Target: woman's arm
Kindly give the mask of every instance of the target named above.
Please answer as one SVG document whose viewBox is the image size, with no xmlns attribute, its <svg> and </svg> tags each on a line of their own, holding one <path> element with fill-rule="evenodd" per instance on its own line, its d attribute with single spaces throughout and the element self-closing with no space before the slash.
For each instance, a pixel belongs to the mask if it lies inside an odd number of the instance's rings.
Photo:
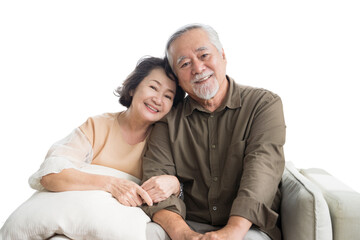
<svg viewBox="0 0 360 240">
<path fill-rule="evenodd" d="M 43 187 L 49 191 L 59 192 L 64 191 L 70 191 L 93 190 L 105 190 L 107 185 L 110 180 L 110 177 L 101 175 L 93 174 L 82 172 L 76 169 L 71 168 L 65 169 L 58 173 L 51 173 L 42 177 L 40 181 Z"/>
<path fill-rule="evenodd" d="M 131 181 L 123 179 L 107 176 L 87 173 L 80 171 L 81 168 L 91 163 L 93 156 L 92 146 L 87 138 L 78 127 L 69 135 L 65 138 L 52 145 L 46 157 L 39 170 L 29 178 L 29 182 L 32 187 L 37 190 L 43 190 L 44 188 L 50 191 L 64 191 L 87 190 L 102 190 L 111 193 L 121 204 L 128 206 L 136 206 L 140 205 L 144 202 L 151 206 L 152 201 L 149 195 L 137 184 Z"/>
<path fill-rule="evenodd" d="M 43 177 L 40 182 L 47 190 L 56 192 L 65 191 L 99 190 L 106 191 L 110 193 L 122 204 L 126 206 L 138 206 L 143 204 L 143 202 L 147 203 L 150 207 L 152 205 L 152 201 L 150 197 L 146 191 L 142 189 L 139 185 L 131 181 L 110 176 L 107 176 L 82 172 L 78 170 L 70 168 L 71 169 L 64 169 L 59 173 L 55 173 L 49 174 Z"/>
</svg>

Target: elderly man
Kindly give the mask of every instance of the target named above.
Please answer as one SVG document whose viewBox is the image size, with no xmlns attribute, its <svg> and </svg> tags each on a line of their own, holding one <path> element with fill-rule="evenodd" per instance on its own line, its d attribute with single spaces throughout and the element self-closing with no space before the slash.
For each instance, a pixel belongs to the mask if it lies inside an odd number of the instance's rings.
<svg viewBox="0 0 360 240">
<path fill-rule="evenodd" d="M 184 89 L 188 96 L 161 121 L 154 126 L 143 161 L 144 180 L 156 175 L 168 174 L 177 176 L 183 187 L 183 199 L 174 195 L 156 205 L 143 208 L 151 217 L 154 222 L 148 229 L 149 239 L 223 239 L 266 239 L 281 240 L 278 217 L 280 198 L 279 186 L 284 167 L 283 146 L 285 142 L 285 126 L 281 99 L 275 94 L 267 90 L 238 85 L 233 79 L 226 75 L 226 57 L 217 34 L 210 26 L 195 24 L 182 27 L 170 37 L 166 49 L 166 56 L 173 71 L 178 78 L 180 86 Z"/>
</svg>

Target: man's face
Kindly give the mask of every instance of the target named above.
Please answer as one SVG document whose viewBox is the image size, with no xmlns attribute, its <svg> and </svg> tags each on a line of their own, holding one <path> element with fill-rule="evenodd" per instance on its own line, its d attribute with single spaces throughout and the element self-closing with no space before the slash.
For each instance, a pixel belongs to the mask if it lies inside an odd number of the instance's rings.
<svg viewBox="0 0 360 240">
<path fill-rule="evenodd" d="M 226 80 L 226 60 L 223 50 L 221 54 L 210 41 L 206 32 L 201 29 L 194 29 L 185 33 L 174 41 L 169 48 L 169 52 L 171 55 L 173 60 L 172 67 L 179 80 L 180 86 L 193 98 L 207 100 L 215 96 L 219 88 Z"/>
</svg>

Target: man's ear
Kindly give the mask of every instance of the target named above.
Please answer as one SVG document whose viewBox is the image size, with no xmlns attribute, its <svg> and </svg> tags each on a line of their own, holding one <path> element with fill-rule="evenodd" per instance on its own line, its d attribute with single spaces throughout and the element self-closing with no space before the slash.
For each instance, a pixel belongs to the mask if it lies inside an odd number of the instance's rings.
<svg viewBox="0 0 360 240">
<path fill-rule="evenodd" d="M 226 60 L 226 56 L 223 48 L 222 49 L 222 55 L 221 53 L 223 60 L 227 61 Z"/>
</svg>

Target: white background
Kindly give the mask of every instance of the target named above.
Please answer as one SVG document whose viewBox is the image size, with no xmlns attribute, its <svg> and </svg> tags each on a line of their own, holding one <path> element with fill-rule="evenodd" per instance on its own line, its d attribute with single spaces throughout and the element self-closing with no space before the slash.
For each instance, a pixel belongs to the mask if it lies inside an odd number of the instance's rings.
<svg viewBox="0 0 360 240">
<path fill-rule="evenodd" d="M 113 91 L 131 71 L 140 57 L 147 55 L 162 57 L 166 40 L 177 28 L 188 23 L 199 22 L 211 25 L 218 31 L 228 60 L 228 74 L 242 84 L 266 88 L 280 95 L 283 101 L 287 128 L 287 141 L 285 147 L 286 160 L 291 161 L 299 168 L 320 167 L 331 173 L 356 190 L 360 191 L 359 163 L 360 131 L 359 89 L 357 85 L 360 79 L 360 12 L 359 1 L 342 0 L 262 1 L 212 1 L 208 0 L 156 1 L 78 1 L 13 1 L 0 1 L 0 102 L 1 106 L 0 129 L 0 227 L 15 209 L 33 193 L 27 182 L 29 176 L 38 169 L 52 143 L 64 137 L 89 117 L 106 112 L 116 112 L 123 109 L 118 103 Z"/>
</svg>

